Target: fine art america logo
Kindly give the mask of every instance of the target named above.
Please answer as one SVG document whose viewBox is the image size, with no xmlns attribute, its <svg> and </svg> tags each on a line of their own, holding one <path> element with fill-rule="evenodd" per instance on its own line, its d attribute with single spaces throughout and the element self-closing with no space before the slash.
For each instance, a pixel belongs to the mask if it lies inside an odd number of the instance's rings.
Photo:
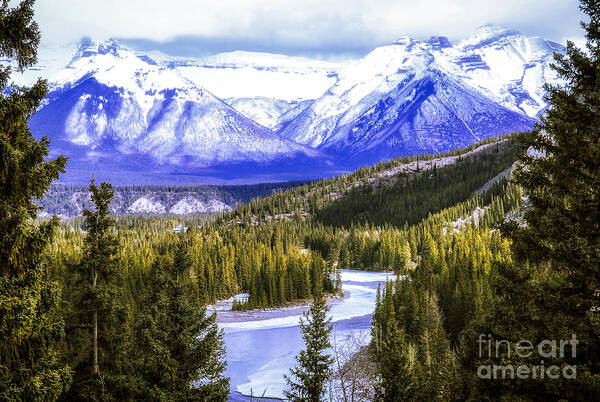
<svg viewBox="0 0 600 402">
<path fill-rule="evenodd" d="M 532 358 L 535 362 L 539 356 L 539 364 L 532 364 L 528 365 L 522 364 L 517 366 L 512 364 L 500 365 L 493 364 L 479 366 L 477 372 L 478 377 L 482 379 L 554 379 L 576 379 L 576 365 L 564 365 L 560 367 L 556 365 L 544 366 L 544 359 L 550 359 L 576 357 L 576 348 L 579 342 L 573 333 L 571 339 L 561 340 L 543 340 L 535 346 L 531 341 L 523 340 L 512 344 L 507 340 L 493 340 L 491 334 L 480 334 L 478 341 L 480 358 L 498 359 L 502 356 L 508 359 L 516 358 L 527 359 Z"/>
</svg>

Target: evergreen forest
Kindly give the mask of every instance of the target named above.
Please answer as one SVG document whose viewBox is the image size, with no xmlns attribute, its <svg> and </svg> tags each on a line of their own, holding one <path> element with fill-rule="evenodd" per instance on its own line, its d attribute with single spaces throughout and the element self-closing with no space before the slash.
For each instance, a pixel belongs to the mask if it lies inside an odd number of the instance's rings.
<svg viewBox="0 0 600 402">
<path fill-rule="evenodd" d="M 88 196 L 79 216 L 62 220 L 40 216 L 41 205 L 63 206 L 70 190 L 55 183 L 69 166 L 67 156 L 53 156 L 48 138 L 34 139 L 26 124 L 48 91 L 43 79 L 30 88 L 9 86 L 10 67 L 0 66 L 0 105 L 0 401 L 227 400 L 229 393 L 223 333 L 207 306 L 245 292 L 248 299 L 232 303 L 235 311 L 283 307 L 296 302 L 313 301 L 300 326 L 306 346 L 287 380 L 291 400 L 352 400 L 346 395 L 327 394 L 326 382 L 339 380 L 330 355 L 327 298 L 342 297 L 341 269 L 394 272 L 397 278 L 379 287 L 369 345 L 361 350 L 363 364 L 374 369 L 375 374 L 364 374 L 370 390 L 363 399 L 383 401 L 459 400 L 520 401 L 555 400 L 591 401 L 600 400 L 600 97 L 600 6 L 593 0 L 581 0 L 581 8 L 590 18 L 586 52 L 569 43 L 566 56 L 557 55 L 555 69 L 565 80 L 565 86 L 547 88 L 550 107 L 534 131 L 488 138 L 467 148 L 447 153 L 397 158 L 335 177 L 311 182 L 231 188 L 170 188 L 171 193 L 202 191 L 240 201 L 233 210 L 212 215 L 151 216 L 114 213 L 115 193 L 128 196 L 145 190 L 134 186 L 116 189 L 110 183 L 90 181 L 88 188 L 76 188 Z M 13 60 L 20 70 L 35 63 L 40 33 L 33 14 L 34 0 L 23 0 L 15 7 L 0 1 L 0 56 Z M 516 353 L 526 340 L 532 345 L 567 341 L 568 354 Z M 536 374 L 509 376 L 506 367 L 536 367 Z M 494 354 L 484 348 L 495 343 Z"/>
</svg>

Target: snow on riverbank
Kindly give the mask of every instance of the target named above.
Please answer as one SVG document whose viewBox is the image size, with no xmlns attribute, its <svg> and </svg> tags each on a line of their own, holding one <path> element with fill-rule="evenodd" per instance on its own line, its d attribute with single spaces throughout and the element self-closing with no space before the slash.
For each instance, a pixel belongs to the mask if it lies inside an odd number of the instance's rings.
<svg viewBox="0 0 600 402">
<path fill-rule="evenodd" d="M 350 270 L 342 270 L 342 282 L 384 282 L 388 280 L 395 280 L 395 276 L 393 273 L 383 272 L 370 272 Z"/>
<path fill-rule="evenodd" d="M 215 304 L 207 306 L 207 311 L 211 313 L 214 312 L 218 312 L 231 311 L 234 299 L 238 302 L 242 302 L 248 299 L 249 295 L 248 293 L 242 293 L 232 297 L 228 299 L 222 300 L 217 301 Z"/>
<path fill-rule="evenodd" d="M 344 299 L 330 299 L 332 322 L 343 320 L 370 314 L 374 311 L 374 306 L 376 289 L 362 285 L 358 285 L 355 283 L 365 283 L 382 282 L 395 279 L 395 274 L 389 273 L 342 270 L 342 289 L 345 295 Z M 303 312 L 308 310 L 309 306 L 305 304 L 281 308 L 262 310 L 257 310 L 246 312 L 229 312 L 217 310 L 219 325 L 227 332 L 243 331 L 298 326 L 300 318 Z"/>
<path fill-rule="evenodd" d="M 243 398 L 240 394 L 245 395 L 264 396 L 270 398 L 282 398 L 285 382 L 283 377 L 295 363 L 295 357 L 303 345 L 299 327 L 299 320 L 303 311 L 307 309 L 309 305 L 299 305 L 278 309 L 262 310 L 245 313 L 250 315 L 246 321 L 228 322 L 219 322 L 219 326 L 224 329 L 227 354 L 227 374 L 231 379 L 232 396 Z M 367 344 L 370 339 L 371 316 L 374 311 L 378 284 L 395 279 L 395 274 L 389 273 L 342 270 L 342 287 L 346 297 L 342 299 L 334 299 L 330 311 L 335 333 L 331 342 L 343 342 L 350 335 L 360 338 L 362 344 Z M 216 310 L 218 315 L 223 315 L 229 312 Z"/>
</svg>

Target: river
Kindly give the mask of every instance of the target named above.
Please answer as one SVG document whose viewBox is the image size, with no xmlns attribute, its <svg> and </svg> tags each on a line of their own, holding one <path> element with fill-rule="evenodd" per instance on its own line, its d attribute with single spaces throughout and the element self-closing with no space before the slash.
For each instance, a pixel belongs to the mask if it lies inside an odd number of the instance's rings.
<svg viewBox="0 0 600 402">
<path fill-rule="evenodd" d="M 269 312 L 258 312 L 258 318 L 249 316 L 247 320 L 239 319 L 234 322 L 219 322 L 220 327 L 224 330 L 227 366 L 226 375 L 230 377 L 231 392 L 229 400 L 236 401 L 250 400 L 247 395 L 272 398 L 283 398 L 283 390 L 285 386 L 283 375 L 289 373 L 289 368 L 295 365 L 295 356 L 303 346 L 299 325 L 302 309 L 277 310 L 273 309 Z M 336 340 L 344 340 L 348 335 L 359 336 L 364 345 L 370 341 L 371 320 L 375 305 L 377 286 L 387 280 L 394 280 L 394 274 L 348 270 L 342 270 L 342 287 L 345 297 L 333 302 L 330 312 L 334 329 L 333 335 Z"/>
</svg>

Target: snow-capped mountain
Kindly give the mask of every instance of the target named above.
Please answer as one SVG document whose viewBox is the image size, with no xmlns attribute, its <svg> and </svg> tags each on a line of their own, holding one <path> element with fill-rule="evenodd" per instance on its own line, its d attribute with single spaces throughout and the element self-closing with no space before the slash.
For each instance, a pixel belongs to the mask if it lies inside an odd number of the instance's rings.
<svg viewBox="0 0 600 402">
<path fill-rule="evenodd" d="M 460 43 L 455 47 L 446 49 L 445 57 L 439 57 L 439 63 L 451 73 L 461 77 L 470 85 L 509 109 L 522 112 L 531 117 L 536 117 L 546 108 L 544 82 L 557 82 L 557 73 L 550 67 L 555 52 L 564 52 L 565 48 L 560 44 L 537 37 L 527 37 L 517 31 L 489 25 L 478 28 L 475 34 Z"/>
<path fill-rule="evenodd" d="M 530 129 L 545 108 L 543 83 L 558 80 L 550 66 L 553 53 L 565 50 L 561 45 L 494 26 L 485 26 L 466 39 L 452 43 L 441 35 L 423 41 L 405 38 L 377 48 L 359 60 L 336 63 L 299 57 L 238 51 L 197 58 L 171 57 L 158 52 L 138 52 L 112 40 L 101 43 L 84 40 L 70 59 L 68 47 L 40 52 L 41 64 L 13 78 L 20 84 L 30 84 L 36 74 L 48 79 L 51 91 L 41 108 L 29 123 L 35 136 L 48 135 L 52 141 L 52 151 L 70 156 L 67 182 L 80 183 L 92 174 L 119 183 L 173 183 L 273 181 L 322 177 L 362 165 L 402 155 L 451 150 L 489 136 Z"/>
<path fill-rule="evenodd" d="M 180 58 L 167 56 L 159 52 L 152 52 L 148 54 L 161 65 L 176 70 L 191 81 L 206 88 L 214 94 L 224 100 L 247 117 L 270 129 L 278 129 L 282 123 L 281 119 L 285 113 L 306 102 L 318 98 L 336 82 L 338 70 L 343 66 L 339 63 L 266 53 L 236 51 L 200 58 Z"/>
<path fill-rule="evenodd" d="M 321 157 L 320 152 L 279 136 L 251 119 L 243 115 L 202 87 L 195 84 L 174 69 L 162 66 L 149 57 L 138 55 L 111 40 L 104 43 L 84 43 L 69 64 L 52 78 L 53 88 L 40 111 L 31 119 L 30 126 L 35 135 L 49 134 L 54 143 L 54 148 L 75 157 L 71 164 L 79 165 L 118 159 L 121 166 L 133 162 L 131 169 L 135 171 L 141 167 L 135 163 L 143 159 L 146 169 L 153 168 L 179 167 L 187 170 L 218 166 L 223 164 L 254 163 L 264 164 L 285 159 Z"/>
<path fill-rule="evenodd" d="M 543 97 L 543 83 L 557 81 L 550 67 L 553 51 L 563 51 L 561 45 L 533 37 L 526 37 L 515 31 L 492 26 L 483 26 L 472 36 L 454 46 L 444 37 L 436 36 L 425 42 L 404 37 L 387 46 L 382 46 L 340 71 L 336 84 L 289 123 L 279 132 L 284 136 L 305 144 L 350 158 L 371 162 L 403 154 L 444 151 L 476 141 L 483 137 L 529 129 L 546 106 Z"/>
<path fill-rule="evenodd" d="M 317 98 L 336 82 L 337 73 L 343 65 L 339 63 L 275 54 L 240 51 L 236 51 L 200 58 L 181 58 L 169 56 L 156 52 L 151 52 L 147 54 L 163 66 L 174 69 L 193 82 L 204 87 L 222 99 L 239 98 L 267 98 L 281 100 L 288 102 L 295 102 Z"/>
</svg>

